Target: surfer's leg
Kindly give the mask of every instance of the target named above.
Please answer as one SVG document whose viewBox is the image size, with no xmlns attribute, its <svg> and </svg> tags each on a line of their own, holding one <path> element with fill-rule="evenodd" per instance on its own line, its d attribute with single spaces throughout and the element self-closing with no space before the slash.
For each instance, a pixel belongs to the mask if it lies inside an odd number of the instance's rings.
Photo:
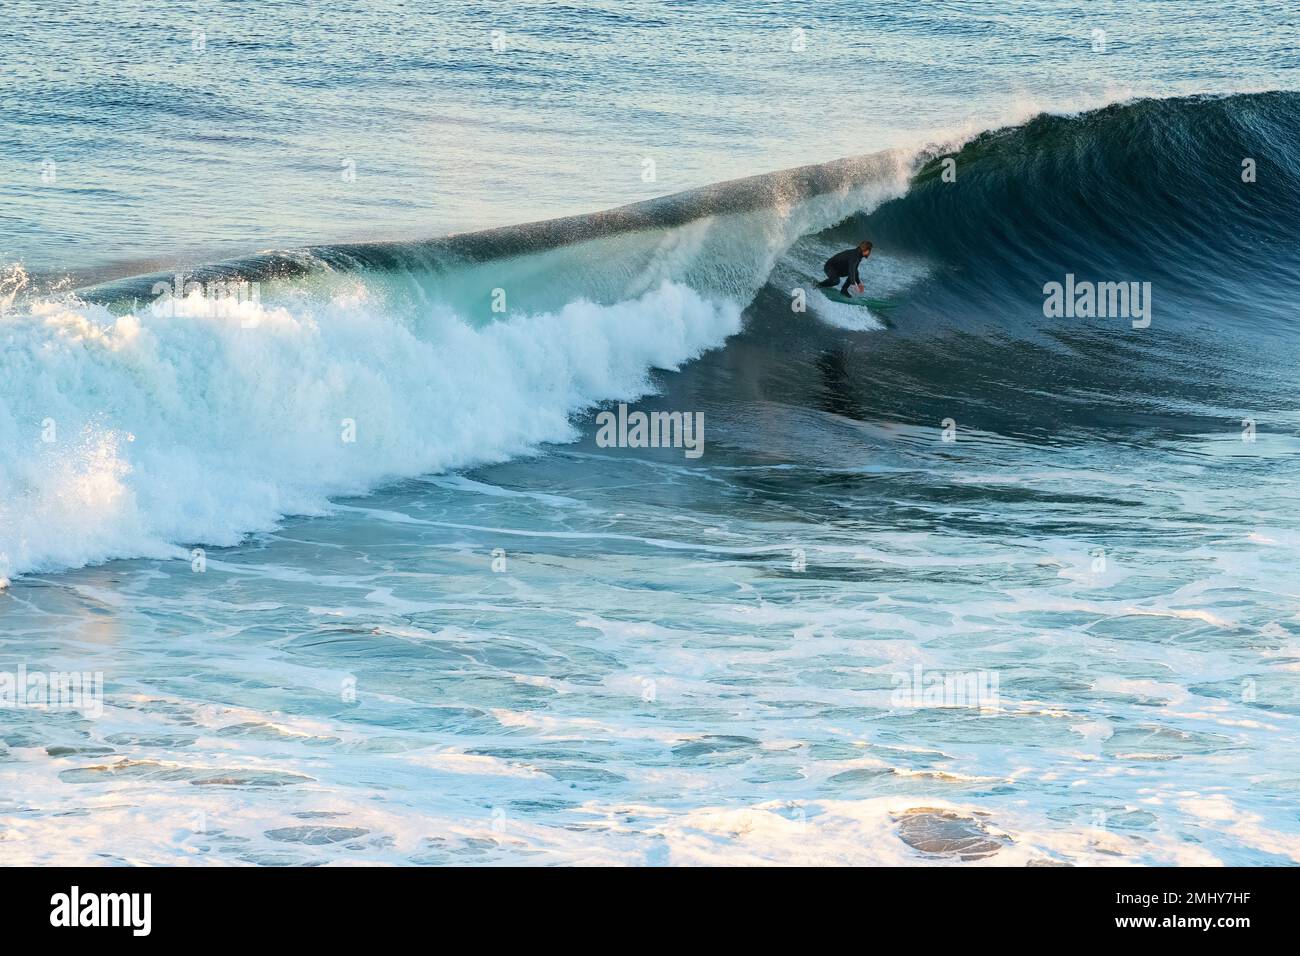
<svg viewBox="0 0 1300 956">
<path fill-rule="evenodd" d="M 818 284 L 818 288 L 828 288 L 833 286 L 840 280 L 841 276 L 829 267 L 825 267 L 824 270 L 826 274 L 827 278 Z"/>
</svg>

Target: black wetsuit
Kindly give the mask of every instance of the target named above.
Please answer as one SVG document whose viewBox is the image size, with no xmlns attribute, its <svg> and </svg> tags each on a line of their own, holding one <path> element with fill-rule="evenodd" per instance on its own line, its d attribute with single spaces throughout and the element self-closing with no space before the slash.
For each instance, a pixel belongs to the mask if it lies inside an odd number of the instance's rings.
<svg viewBox="0 0 1300 956">
<path fill-rule="evenodd" d="M 847 290 L 850 285 L 855 285 L 860 283 L 858 272 L 861 261 L 864 257 L 862 252 L 859 248 L 855 247 L 836 254 L 825 262 L 824 268 L 827 278 L 818 284 L 821 288 L 833 287 L 839 280 L 844 279 L 839 291 L 847 296 Z"/>
</svg>

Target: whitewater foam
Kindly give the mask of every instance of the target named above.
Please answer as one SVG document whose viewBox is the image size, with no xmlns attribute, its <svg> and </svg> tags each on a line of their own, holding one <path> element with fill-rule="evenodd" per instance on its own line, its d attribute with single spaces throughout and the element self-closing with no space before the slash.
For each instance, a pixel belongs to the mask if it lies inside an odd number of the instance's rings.
<svg viewBox="0 0 1300 956">
<path fill-rule="evenodd" d="M 553 314 L 521 314 L 475 329 L 438 307 L 422 317 L 420 332 L 370 298 L 364 285 L 316 303 L 245 303 L 242 311 L 214 317 L 198 292 L 174 306 L 175 315 L 144 309 L 122 316 L 76 301 L 38 302 L 0 326 L 5 375 L 0 395 L 0 576 L 68 567 L 124 556 L 180 556 L 180 544 L 231 545 L 248 532 L 272 527 L 282 515 L 322 513 L 331 495 L 363 492 L 384 480 L 507 458 L 544 443 L 573 440 L 570 414 L 604 398 L 632 399 L 650 389 L 649 367 L 675 368 L 740 329 L 739 305 L 707 300 L 683 285 L 666 282 L 635 299 L 602 307 L 579 299 Z"/>
</svg>

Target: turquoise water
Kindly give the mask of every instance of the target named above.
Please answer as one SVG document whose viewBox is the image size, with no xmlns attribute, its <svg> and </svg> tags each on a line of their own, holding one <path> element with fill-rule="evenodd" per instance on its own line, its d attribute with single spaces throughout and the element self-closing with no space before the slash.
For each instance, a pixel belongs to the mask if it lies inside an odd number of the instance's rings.
<svg viewBox="0 0 1300 956">
<path fill-rule="evenodd" d="M 15 16 L 0 36 L 6 69 L 0 175 L 7 269 L 0 303 L 0 699 L 7 675 L 83 672 L 102 682 L 75 707 L 0 706 L 0 860 L 7 863 L 432 864 L 560 863 L 1285 864 L 1300 861 L 1298 563 L 1300 138 L 1293 8 L 1254 4 L 1186 5 L 1033 3 L 975 16 L 966 4 L 768 5 L 738 14 L 719 4 L 482 5 L 200 4 L 154 13 L 117 1 L 66 18 Z M 606 446 L 601 417 L 633 411 L 702 416 L 703 449 Z M 1048 314 L 1044 285 L 1068 281 L 1150 284 L 1145 316 Z M 889 310 L 830 302 L 809 286 L 826 256 L 866 235 L 877 243 L 862 278 Z M 178 271 L 257 283 L 255 299 L 160 298 Z"/>
</svg>

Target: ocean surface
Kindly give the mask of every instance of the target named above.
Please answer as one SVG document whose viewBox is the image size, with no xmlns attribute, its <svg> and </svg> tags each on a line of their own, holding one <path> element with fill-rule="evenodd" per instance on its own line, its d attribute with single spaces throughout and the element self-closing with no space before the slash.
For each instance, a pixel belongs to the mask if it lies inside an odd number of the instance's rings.
<svg viewBox="0 0 1300 956">
<path fill-rule="evenodd" d="M 1295 3 L 764 3 L 292 3 L 16 3 L 0 25 L 0 864 L 614 864 L 1271 865 L 1300 863 L 1300 25 Z M 697 447 L 609 447 L 607 421 L 655 411 L 702 423 Z M 813 287 L 825 257 L 866 237 L 876 245 L 862 272 L 870 305 L 831 302 Z M 76 702 L 48 695 L 67 674 L 87 675 Z"/>
</svg>

